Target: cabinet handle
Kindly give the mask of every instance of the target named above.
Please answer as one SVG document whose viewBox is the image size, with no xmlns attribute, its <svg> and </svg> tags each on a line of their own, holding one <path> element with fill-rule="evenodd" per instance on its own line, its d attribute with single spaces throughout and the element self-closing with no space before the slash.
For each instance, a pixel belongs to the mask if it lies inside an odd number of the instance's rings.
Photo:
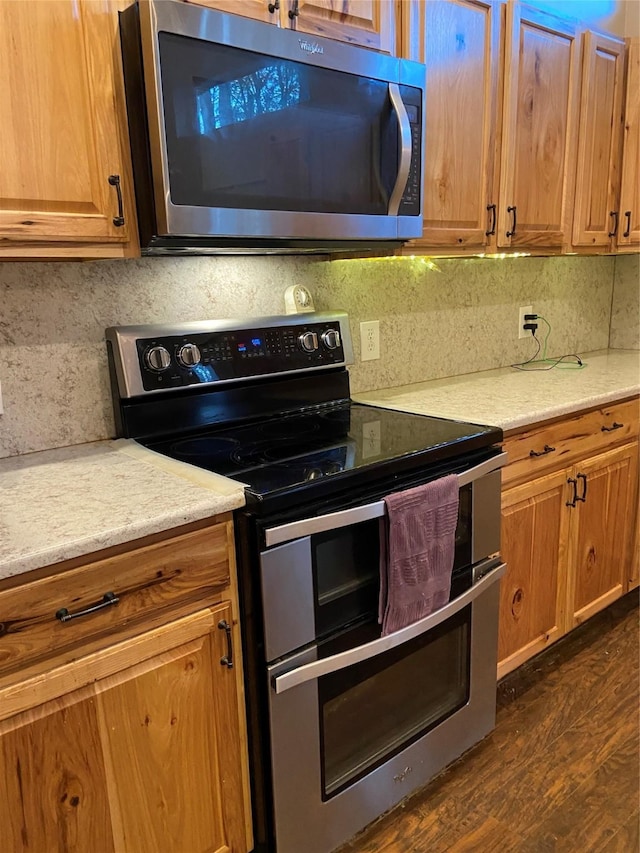
<svg viewBox="0 0 640 853">
<path fill-rule="evenodd" d="M 289 10 L 288 15 L 291 20 L 295 19 L 299 14 L 299 0 L 294 0 L 292 8 Z"/>
<path fill-rule="evenodd" d="M 577 498 L 577 480 L 573 478 L 568 478 L 567 483 L 571 484 L 573 488 L 573 495 L 571 500 L 566 502 L 566 506 L 571 507 L 575 507 Z"/>
<path fill-rule="evenodd" d="M 629 237 L 630 233 L 631 225 L 631 210 L 627 210 L 629 211 L 625 211 L 624 215 L 626 219 L 626 225 L 623 234 L 624 237 Z"/>
<path fill-rule="evenodd" d="M 270 2 L 268 5 L 268 11 L 272 14 L 280 9 L 280 0 L 275 0 L 275 2 Z"/>
<path fill-rule="evenodd" d="M 517 211 L 516 206 L 507 206 L 507 212 L 512 214 L 512 230 L 506 232 L 506 236 L 509 237 L 516 235 L 517 217 Z"/>
<path fill-rule="evenodd" d="M 230 669 L 234 667 L 231 628 L 230 624 L 225 620 L 221 620 L 218 624 L 218 628 L 225 631 L 227 643 L 227 654 L 220 659 L 220 665 L 226 666 Z"/>
<path fill-rule="evenodd" d="M 117 195 L 118 209 L 118 216 L 113 218 L 113 223 L 116 227 L 120 227 L 125 224 L 122 195 L 120 183 L 120 175 L 109 175 L 108 180 L 109 184 L 115 187 Z"/>
<path fill-rule="evenodd" d="M 618 229 L 618 211 L 611 211 L 609 215 L 613 218 L 613 229 L 608 234 L 609 237 L 613 237 L 616 236 Z"/>
<path fill-rule="evenodd" d="M 100 601 L 82 610 L 72 613 L 66 608 L 61 608 L 56 612 L 55 617 L 60 621 L 64 623 L 76 618 L 88 615 L 106 608 L 113 605 L 114 606 L 119 603 L 119 599 L 117 595 L 112 592 L 106 592 Z"/>
<path fill-rule="evenodd" d="M 539 457 L 555 451 L 557 449 L 549 445 L 545 444 L 542 451 L 538 451 L 532 450 L 530 452 L 530 457 Z"/>
<path fill-rule="evenodd" d="M 582 495 L 575 497 L 577 501 L 585 502 L 586 498 L 587 490 L 587 478 L 585 474 L 577 473 L 577 479 L 583 481 L 583 486 Z"/>
<path fill-rule="evenodd" d="M 489 204 L 486 211 L 491 213 L 491 222 L 490 229 L 485 232 L 485 236 L 493 236 L 496 232 L 496 212 L 497 208 L 496 204 Z"/>
<path fill-rule="evenodd" d="M 613 431 L 618 429 L 623 428 L 624 424 L 620 423 L 614 421 L 613 425 L 611 426 L 602 425 L 601 429 L 602 432 L 606 432 Z"/>
</svg>

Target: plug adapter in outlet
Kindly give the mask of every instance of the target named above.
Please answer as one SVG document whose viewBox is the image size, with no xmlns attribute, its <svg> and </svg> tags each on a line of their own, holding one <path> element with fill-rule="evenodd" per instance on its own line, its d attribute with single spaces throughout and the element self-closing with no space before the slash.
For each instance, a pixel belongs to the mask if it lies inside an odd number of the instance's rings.
<svg viewBox="0 0 640 853">
<path fill-rule="evenodd" d="M 531 336 L 531 331 L 524 329 L 525 319 L 525 315 L 534 313 L 532 306 L 519 307 L 518 335 L 518 339 L 527 338 Z"/>
<path fill-rule="evenodd" d="M 380 359 L 379 321 L 374 321 L 360 322 L 361 361 Z"/>
</svg>

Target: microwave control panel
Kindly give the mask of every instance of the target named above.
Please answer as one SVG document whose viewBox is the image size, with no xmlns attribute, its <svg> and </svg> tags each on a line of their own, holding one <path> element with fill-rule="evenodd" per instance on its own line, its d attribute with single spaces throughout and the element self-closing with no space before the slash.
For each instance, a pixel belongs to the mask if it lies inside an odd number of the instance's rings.
<svg viewBox="0 0 640 853">
<path fill-rule="evenodd" d="M 407 182 L 400 205 L 399 211 L 400 215 L 414 215 L 419 216 L 421 212 L 421 192 L 422 170 L 421 154 L 422 148 L 422 106 L 420 90 L 407 86 L 399 86 L 403 102 L 408 115 L 411 132 L 411 143 L 412 149 L 411 162 Z"/>
</svg>

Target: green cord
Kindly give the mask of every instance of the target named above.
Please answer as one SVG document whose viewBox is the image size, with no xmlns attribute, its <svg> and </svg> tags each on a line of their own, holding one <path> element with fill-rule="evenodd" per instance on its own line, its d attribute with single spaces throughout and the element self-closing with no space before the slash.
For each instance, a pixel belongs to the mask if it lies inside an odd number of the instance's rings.
<svg viewBox="0 0 640 853">
<path fill-rule="evenodd" d="M 535 356 L 540 350 L 540 342 L 534 333 L 532 334 L 538 345 L 538 349 L 533 358 L 523 363 L 511 365 L 513 367 L 523 370 L 547 370 L 555 368 L 574 369 L 582 369 L 586 366 L 577 355 L 573 354 L 568 355 L 564 355 L 556 359 L 547 357 L 547 347 L 548 341 L 551 331 L 551 325 L 546 319 L 540 315 L 536 315 L 536 319 L 541 320 L 545 323 L 547 328 L 542 347 L 542 353 L 540 358 L 536 359 Z M 578 362 L 564 362 L 564 358 L 576 358 Z M 548 367 L 533 367 L 540 364 L 549 365 Z"/>
</svg>

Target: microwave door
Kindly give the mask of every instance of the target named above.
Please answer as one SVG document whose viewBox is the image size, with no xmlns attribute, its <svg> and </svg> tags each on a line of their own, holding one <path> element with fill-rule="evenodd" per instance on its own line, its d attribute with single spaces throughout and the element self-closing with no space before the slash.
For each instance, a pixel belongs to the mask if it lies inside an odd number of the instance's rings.
<svg viewBox="0 0 640 853">
<path fill-rule="evenodd" d="M 180 9 L 180 26 L 159 22 L 166 9 L 185 4 L 152 4 L 155 12 L 143 27 L 143 48 L 151 42 L 151 53 L 143 51 L 151 174 L 157 235 L 229 239 L 390 240 L 406 239 L 421 234 L 420 197 L 406 198 L 420 172 L 424 76 L 422 66 L 320 39 L 326 55 L 305 54 L 302 59 L 292 57 L 301 40 L 292 33 L 272 33 L 273 28 L 203 9 Z M 202 15 L 209 25 L 201 30 L 190 20 Z M 152 40 L 144 39 L 144 28 L 156 22 Z M 220 40 L 210 21 L 223 21 Z"/>
</svg>

